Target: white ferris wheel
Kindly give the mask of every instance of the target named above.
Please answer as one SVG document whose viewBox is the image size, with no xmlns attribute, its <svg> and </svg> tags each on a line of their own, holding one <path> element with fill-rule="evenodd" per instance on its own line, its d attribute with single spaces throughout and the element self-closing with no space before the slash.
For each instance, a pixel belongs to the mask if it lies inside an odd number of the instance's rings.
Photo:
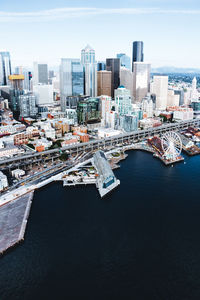
<svg viewBox="0 0 200 300">
<path fill-rule="evenodd" d="M 162 135 L 161 141 L 162 147 L 164 153 L 163 155 L 167 158 L 165 159 L 175 160 L 180 156 L 182 149 L 182 142 L 180 137 L 178 133 L 171 131 L 173 132 L 166 132 L 166 133 Z"/>
</svg>

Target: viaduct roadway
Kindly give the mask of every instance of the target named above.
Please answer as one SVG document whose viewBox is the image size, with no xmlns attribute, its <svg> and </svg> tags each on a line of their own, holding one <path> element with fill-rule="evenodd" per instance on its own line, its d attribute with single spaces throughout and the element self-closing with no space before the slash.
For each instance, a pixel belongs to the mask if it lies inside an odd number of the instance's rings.
<svg viewBox="0 0 200 300">
<path fill-rule="evenodd" d="M 184 121 L 162 125 L 163 126 L 148 129 L 135 131 L 107 138 L 101 139 L 97 139 L 84 143 L 79 143 L 74 145 L 70 145 L 65 147 L 44 151 L 39 153 L 37 152 L 29 154 L 24 154 L 20 156 L 16 156 L 11 158 L 0 160 L 0 169 L 4 170 L 15 167 L 24 166 L 40 162 L 45 162 L 43 161 L 51 159 L 53 160 L 59 157 L 61 153 L 66 152 L 70 154 L 78 154 L 85 151 L 93 151 L 99 149 L 111 148 L 120 145 L 124 143 L 131 143 L 138 142 L 150 137 L 162 134 L 169 131 L 180 131 L 189 127 L 200 127 L 200 119 L 193 119 L 195 120 Z"/>
</svg>

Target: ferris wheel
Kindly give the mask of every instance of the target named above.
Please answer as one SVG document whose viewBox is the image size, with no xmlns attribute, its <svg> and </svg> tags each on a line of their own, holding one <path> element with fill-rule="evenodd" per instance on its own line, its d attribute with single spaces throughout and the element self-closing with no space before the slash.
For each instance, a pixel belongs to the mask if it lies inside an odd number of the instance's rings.
<svg viewBox="0 0 200 300">
<path fill-rule="evenodd" d="M 172 160 L 176 160 L 178 156 L 180 156 L 182 149 L 182 142 L 180 137 L 177 133 L 172 131 L 173 132 L 167 132 L 164 134 L 163 135 L 161 139 L 162 148 L 164 153 L 163 155 L 168 159 Z"/>
</svg>

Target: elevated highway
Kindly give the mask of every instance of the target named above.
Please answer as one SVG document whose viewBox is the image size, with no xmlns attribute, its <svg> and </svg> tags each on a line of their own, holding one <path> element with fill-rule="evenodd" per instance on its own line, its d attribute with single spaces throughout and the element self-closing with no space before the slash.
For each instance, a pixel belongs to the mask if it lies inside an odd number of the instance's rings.
<svg viewBox="0 0 200 300">
<path fill-rule="evenodd" d="M 61 148 L 44 151 L 40 153 L 36 153 L 26 154 L 6 159 L 0 161 L 0 169 L 3 170 L 10 168 L 13 166 L 24 166 L 29 164 L 47 160 L 50 159 L 58 158 L 61 152 L 66 152 L 66 151 L 70 154 L 79 153 L 85 151 L 93 151 L 99 149 L 103 149 L 108 147 L 114 147 L 119 144 L 128 143 L 132 143 L 141 141 L 145 139 L 153 136 L 162 134 L 168 131 L 179 131 L 187 128 L 191 126 L 194 127 L 200 127 L 200 119 L 193 119 L 195 120 L 176 122 L 178 123 L 172 123 L 160 126 L 160 127 L 151 128 L 144 130 L 140 130 L 122 134 L 117 136 L 102 139 L 94 140 L 90 141 L 86 143 L 80 143 L 75 145 L 71 145 Z"/>
</svg>

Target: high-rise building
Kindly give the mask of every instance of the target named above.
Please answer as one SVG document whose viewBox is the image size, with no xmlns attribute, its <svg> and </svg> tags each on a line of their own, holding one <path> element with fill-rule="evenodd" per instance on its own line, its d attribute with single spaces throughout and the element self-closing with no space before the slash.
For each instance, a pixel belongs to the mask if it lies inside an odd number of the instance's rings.
<svg viewBox="0 0 200 300">
<path fill-rule="evenodd" d="M 200 101 L 198 100 L 194 100 L 196 101 L 191 102 L 191 107 L 193 108 L 194 112 L 198 112 L 196 111 L 200 112 Z"/>
<path fill-rule="evenodd" d="M 8 80 L 8 78 L 11 74 L 11 64 L 10 53 L 8 52 L 0 52 L 0 85 L 8 85 L 9 78 Z"/>
<path fill-rule="evenodd" d="M 54 71 L 53 70 L 49 70 L 48 74 L 49 84 L 52 84 L 53 79 L 55 76 Z"/>
<path fill-rule="evenodd" d="M 20 75 L 16 74 L 15 75 L 11 75 L 8 77 L 10 84 L 13 89 L 16 89 L 23 90 L 23 87 L 24 75 Z"/>
<path fill-rule="evenodd" d="M 11 87 L 9 91 L 10 99 L 10 104 L 11 110 L 15 113 L 15 117 L 18 118 L 18 114 L 20 110 L 19 101 L 20 94 L 21 95 L 25 94 L 24 93 L 23 87 L 24 75 L 10 75 L 8 79 Z"/>
<path fill-rule="evenodd" d="M 25 68 L 22 66 L 17 66 L 15 69 L 15 74 L 22 75 L 24 76 L 23 85 L 23 89 L 29 91 L 30 91 L 31 87 L 31 86 L 30 82 L 31 84 L 32 75 L 30 71 L 26 68 Z"/>
<path fill-rule="evenodd" d="M 33 77 L 33 81 L 34 85 L 41 84 L 48 84 L 48 65 L 46 64 L 39 64 L 36 62 L 34 62 L 34 68 Z"/>
<path fill-rule="evenodd" d="M 97 71 L 101 71 L 106 70 L 106 62 L 102 61 L 99 61 L 97 64 Z"/>
<path fill-rule="evenodd" d="M 33 92 L 36 96 L 36 104 L 39 106 L 46 106 L 53 105 L 53 87 L 52 85 L 48 85 L 40 84 L 42 85 L 37 85 L 33 86 Z"/>
<path fill-rule="evenodd" d="M 120 59 L 118 58 L 107 58 L 106 61 L 106 70 L 112 72 L 111 81 L 111 96 L 113 99 L 114 95 L 114 90 L 118 88 L 120 84 Z"/>
<path fill-rule="evenodd" d="M 29 93 L 19 96 L 20 115 L 20 118 L 29 117 L 35 117 L 38 111 L 36 107 L 36 96 L 31 93 Z"/>
<path fill-rule="evenodd" d="M 98 98 L 89 98 L 79 102 L 77 107 L 77 111 L 78 123 L 81 124 L 86 123 L 99 122 L 100 120 L 101 115 L 100 108 L 100 99 Z"/>
<path fill-rule="evenodd" d="M 111 96 L 111 79 L 112 75 L 111 71 L 98 71 L 97 74 L 97 96 L 99 96 L 104 95 Z"/>
<path fill-rule="evenodd" d="M 117 53 L 117 58 L 121 59 L 120 60 L 120 64 L 121 66 L 126 68 L 130 70 L 131 68 L 131 60 L 129 56 L 128 56 L 124 53 L 119 53 L 118 55 Z"/>
<path fill-rule="evenodd" d="M 80 97 L 78 96 L 69 96 L 65 97 L 66 104 L 65 102 L 66 109 L 77 109 L 77 105 L 80 100 Z"/>
<path fill-rule="evenodd" d="M 191 99 L 192 89 L 188 88 L 186 88 L 188 89 L 184 91 L 184 105 L 188 106 L 189 105 L 191 104 Z"/>
<path fill-rule="evenodd" d="M 167 105 L 169 107 L 175 106 L 179 106 L 180 100 L 180 95 L 175 94 L 175 91 L 171 89 L 169 90 L 168 90 Z"/>
<path fill-rule="evenodd" d="M 151 65 L 147 63 L 141 62 L 134 62 L 133 65 L 134 65 L 133 78 L 133 95 L 134 99 L 132 99 L 136 102 L 141 102 L 143 98 L 147 95 L 150 90 L 150 73 Z"/>
<path fill-rule="evenodd" d="M 136 41 L 134 42 L 133 43 L 132 59 L 132 69 L 133 71 L 134 69 L 134 65 L 133 63 L 136 62 L 143 62 L 144 60 L 143 46 L 143 42 L 141 41 Z"/>
<path fill-rule="evenodd" d="M 60 72 L 60 85 L 61 101 L 61 105 L 62 111 L 65 111 L 67 106 L 66 105 L 66 98 L 69 96 L 76 96 L 83 95 L 84 93 L 84 79 L 83 66 L 80 61 L 79 59 L 61 59 Z"/>
<path fill-rule="evenodd" d="M 50 85 L 52 81 L 53 89 L 54 93 L 58 95 L 60 95 L 60 72 L 57 72 L 54 77 L 50 80 Z"/>
<path fill-rule="evenodd" d="M 15 118 L 18 119 L 20 110 L 19 101 L 19 97 L 24 94 L 24 90 L 22 89 L 13 89 L 13 88 L 9 90 L 9 106 L 11 109 Z"/>
<path fill-rule="evenodd" d="M 121 115 L 119 118 L 119 129 L 123 129 L 125 132 L 129 132 L 136 131 L 138 128 L 138 117 L 135 115 Z"/>
<path fill-rule="evenodd" d="M 195 76 L 192 81 L 192 87 L 191 98 L 191 102 L 193 100 L 197 100 L 198 99 L 197 84 L 197 80 Z"/>
<path fill-rule="evenodd" d="M 101 122 L 103 127 L 110 127 L 110 115 L 113 103 L 112 98 L 108 96 L 103 95 L 100 97 L 101 105 L 101 119 L 102 117 Z"/>
<path fill-rule="evenodd" d="M 125 88 L 124 86 L 120 86 L 119 88 L 115 90 L 115 103 L 117 112 L 121 115 L 131 114 L 132 110 L 132 104 L 131 95 L 130 91 Z"/>
<path fill-rule="evenodd" d="M 54 74 L 54 70 L 49 70 L 49 78 L 52 79 L 55 75 Z"/>
<path fill-rule="evenodd" d="M 168 92 L 168 76 L 154 76 L 153 79 L 153 92 L 156 96 L 156 109 L 163 110 L 165 110 L 167 106 Z"/>
<path fill-rule="evenodd" d="M 195 76 L 192 81 L 192 88 L 195 92 L 197 88 L 197 80 Z"/>
<path fill-rule="evenodd" d="M 178 89 L 180 90 L 174 90 L 174 94 L 177 95 L 179 95 L 180 99 L 179 97 L 179 106 L 183 105 L 184 103 L 184 90 L 182 89 Z"/>
<path fill-rule="evenodd" d="M 153 117 L 154 105 L 154 104 L 151 98 L 150 94 L 148 94 L 147 97 L 144 98 L 141 103 L 141 108 L 143 112 L 144 115 L 145 113 L 147 118 L 151 118 Z"/>
<path fill-rule="evenodd" d="M 120 70 L 120 85 L 125 87 L 126 89 L 130 90 L 132 96 L 133 92 L 133 75 L 131 70 L 124 67 L 121 67 Z"/>
<path fill-rule="evenodd" d="M 97 64 L 95 60 L 95 50 L 93 49 L 88 45 L 81 51 L 81 62 L 83 66 L 84 76 L 84 94 L 91 97 L 96 97 L 97 93 Z"/>
<path fill-rule="evenodd" d="M 67 122 L 69 125 L 73 125 L 77 124 L 77 110 L 75 109 L 67 108 L 66 111 L 66 116 Z"/>
</svg>

